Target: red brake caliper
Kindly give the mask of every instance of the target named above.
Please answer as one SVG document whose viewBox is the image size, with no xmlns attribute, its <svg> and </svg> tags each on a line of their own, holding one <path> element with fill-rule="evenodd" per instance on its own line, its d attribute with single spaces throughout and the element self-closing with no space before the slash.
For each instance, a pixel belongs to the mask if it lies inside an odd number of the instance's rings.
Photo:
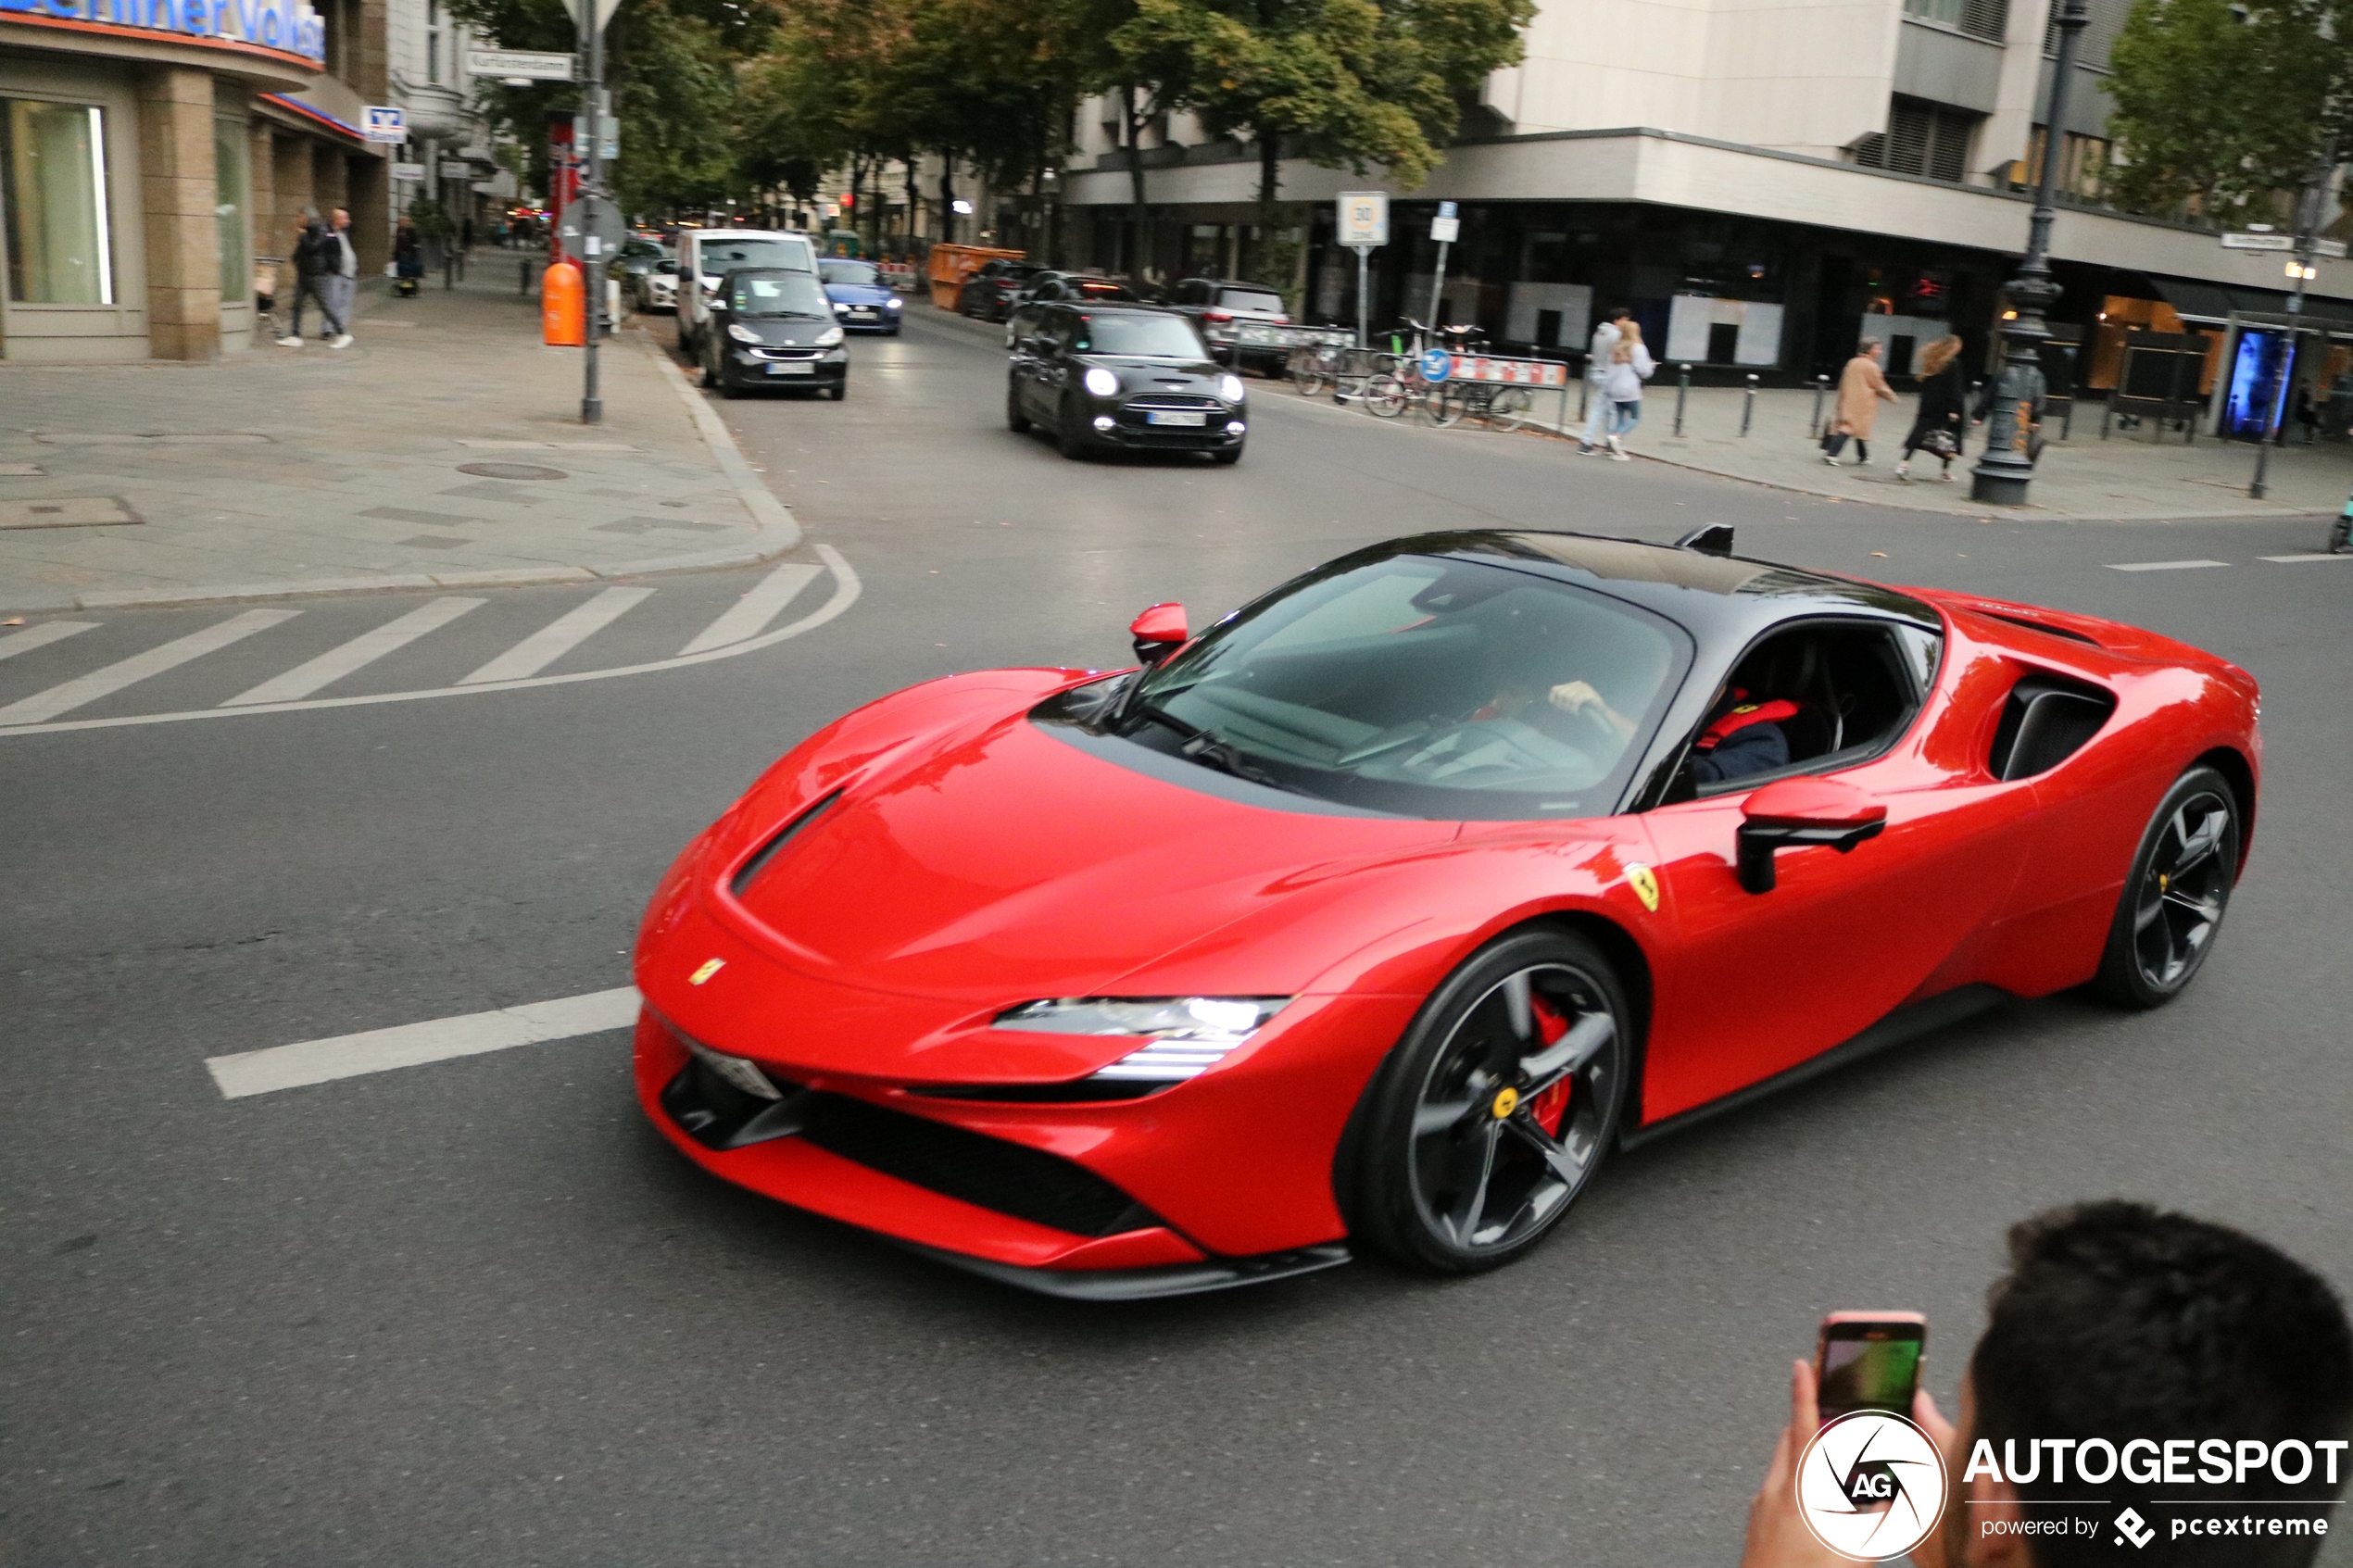
<svg viewBox="0 0 2353 1568">
<path fill-rule="evenodd" d="M 1549 1136 L 1557 1136 L 1572 1097 L 1572 1078 L 1565 1077 L 1535 1097 L 1529 1110 L 1531 1118 Z M 1538 994 L 1531 992 L 1530 997 L 1537 1029 L 1543 1045 L 1550 1046 L 1563 1037 L 1568 1030 L 1570 1021 Z"/>
</svg>

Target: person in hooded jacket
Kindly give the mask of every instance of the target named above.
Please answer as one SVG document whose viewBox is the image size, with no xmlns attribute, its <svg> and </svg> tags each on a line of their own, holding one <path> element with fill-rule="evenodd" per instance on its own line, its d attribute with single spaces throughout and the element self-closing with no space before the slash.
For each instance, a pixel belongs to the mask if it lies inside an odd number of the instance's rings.
<svg viewBox="0 0 2353 1568">
<path fill-rule="evenodd" d="M 1612 421 L 1605 439 L 1611 459 L 1629 461 L 1621 438 L 1637 425 L 1642 414 L 1642 385 L 1655 372 L 1657 366 L 1642 342 L 1640 325 L 1629 318 L 1619 323 L 1619 337 L 1611 348 L 1609 364 L 1603 379 L 1602 391 L 1612 406 Z"/>
</svg>

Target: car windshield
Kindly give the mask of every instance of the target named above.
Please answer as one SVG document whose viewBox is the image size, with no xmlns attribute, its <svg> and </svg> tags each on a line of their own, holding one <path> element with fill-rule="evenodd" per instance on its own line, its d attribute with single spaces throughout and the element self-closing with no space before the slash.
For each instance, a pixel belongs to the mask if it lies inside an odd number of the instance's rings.
<svg viewBox="0 0 2353 1568">
<path fill-rule="evenodd" d="M 816 279 L 802 272 L 772 272 L 736 277 L 730 291 L 729 310 L 741 317 L 806 316 L 831 319 L 832 308 Z"/>
<path fill-rule="evenodd" d="M 1119 313 L 1084 317 L 1073 348 L 1077 352 L 1107 355 L 1203 359 L 1209 357 L 1191 322 L 1179 315 Z"/>
<path fill-rule="evenodd" d="M 834 259 L 821 261 L 818 268 L 821 280 L 824 284 L 870 287 L 881 287 L 878 270 L 875 264 L 863 261 Z"/>
<path fill-rule="evenodd" d="M 1218 305 L 1226 309 L 1280 314 L 1285 311 L 1281 297 L 1274 293 L 1229 288 L 1219 292 Z"/>
<path fill-rule="evenodd" d="M 747 237 L 704 241 L 698 251 L 704 272 L 715 275 L 744 267 L 773 268 L 809 271 L 809 249 L 805 242 L 779 237 Z"/>
<path fill-rule="evenodd" d="M 1241 776 L 1342 803 L 1436 819 L 1521 819 L 1602 814 L 1613 806 L 1690 661 L 1690 639 L 1672 624 L 1607 596 L 1518 570 L 1459 559 L 1402 555 L 1325 567 L 1234 614 L 1165 665 L 1147 673 L 1122 710 L 1117 728 L 1139 742 Z"/>
</svg>

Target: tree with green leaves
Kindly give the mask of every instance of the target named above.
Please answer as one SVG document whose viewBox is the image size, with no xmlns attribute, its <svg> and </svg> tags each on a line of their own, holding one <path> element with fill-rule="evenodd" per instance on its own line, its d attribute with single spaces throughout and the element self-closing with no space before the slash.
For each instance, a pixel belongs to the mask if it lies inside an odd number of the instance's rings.
<svg viewBox="0 0 2353 1568">
<path fill-rule="evenodd" d="M 2108 186 L 2120 206 L 2154 213 L 2183 213 L 2220 222 L 2237 213 L 2272 218 L 2292 216 L 2294 193 L 2321 173 L 2333 147 L 2348 146 L 2343 122 L 2353 95 L 2353 11 L 2340 16 L 2333 0 L 2138 0 L 2111 51 L 2108 86 L 2116 106 L 2108 128 L 2120 157 Z"/>
</svg>

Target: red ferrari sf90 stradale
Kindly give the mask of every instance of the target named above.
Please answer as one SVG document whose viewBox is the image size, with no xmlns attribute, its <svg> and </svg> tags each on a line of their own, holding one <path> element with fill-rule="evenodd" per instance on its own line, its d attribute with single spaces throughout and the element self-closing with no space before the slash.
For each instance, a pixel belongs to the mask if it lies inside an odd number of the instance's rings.
<svg viewBox="0 0 2353 1568">
<path fill-rule="evenodd" d="M 872 703 L 811 736 L 686 850 L 654 896 L 637 947 L 636 1084 L 648 1114 L 689 1158 L 724 1179 L 1036 1289 L 1100 1299 L 1213 1289 L 1337 1264 L 1360 1247 L 1428 1271 L 1473 1272 L 1520 1255 L 1558 1222 L 1612 1146 L 1633 1143 L 1994 1001 L 2088 985 L 2123 1007 L 2154 1007 L 2185 987 L 2208 955 L 2247 847 L 2260 764 L 2256 683 L 2222 659 L 2120 624 L 1949 593 L 1897 589 L 1742 558 L 1719 526 L 1673 547 L 1560 533 L 1427 534 L 1361 550 L 1286 583 L 1189 639 L 1177 606 L 1137 621 L 1138 671 L 1000 670 L 937 680 Z"/>
</svg>

